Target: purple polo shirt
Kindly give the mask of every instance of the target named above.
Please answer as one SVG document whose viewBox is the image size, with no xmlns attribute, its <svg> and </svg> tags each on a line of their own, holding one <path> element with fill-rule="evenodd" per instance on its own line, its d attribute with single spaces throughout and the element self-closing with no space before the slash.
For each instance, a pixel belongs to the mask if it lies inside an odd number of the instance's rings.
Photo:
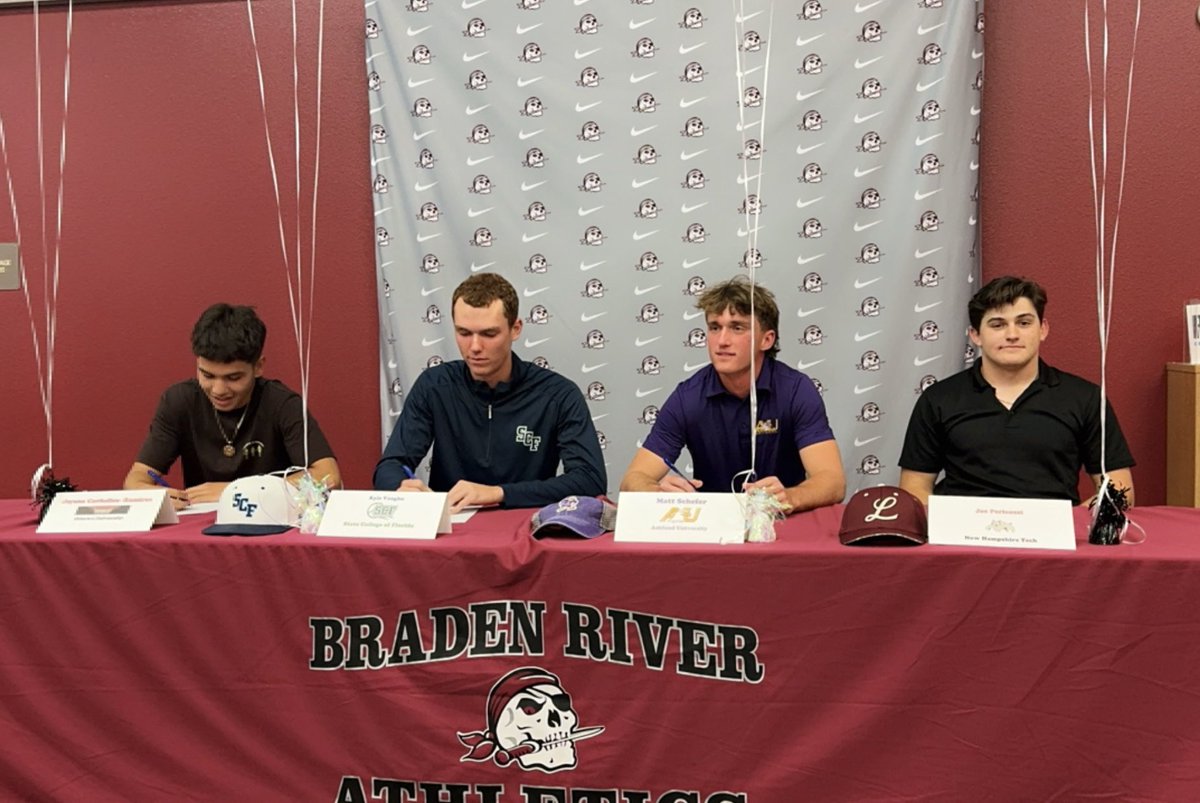
<svg viewBox="0 0 1200 803">
<path fill-rule="evenodd" d="M 750 467 L 750 399 L 738 399 L 724 389 L 711 363 L 677 386 L 660 410 L 655 423 L 642 446 L 671 463 L 675 462 L 683 447 L 687 447 L 693 459 L 695 478 L 704 482 L 700 490 L 730 492 L 734 475 Z M 766 359 L 758 378 L 758 442 L 755 468 L 757 479 L 776 475 L 787 488 L 799 484 L 806 476 L 798 451 L 808 446 L 833 439 L 822 398 L 809 377 L 774 359 Z"/>
</svg>

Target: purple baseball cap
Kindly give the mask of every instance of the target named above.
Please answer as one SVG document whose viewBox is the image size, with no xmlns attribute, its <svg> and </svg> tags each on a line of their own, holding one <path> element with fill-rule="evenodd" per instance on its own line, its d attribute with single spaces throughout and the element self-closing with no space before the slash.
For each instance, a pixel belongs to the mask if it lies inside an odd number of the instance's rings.
<svg viewBox="0 0 1200 803">
<path fill-rule="evenodd" d="M 532 529 L 531 535 L 536 538 L 565 533 L 578 535 L 587 538 L 594 538 L 614 528 L 616 519 L 616 507 L 598 498 L 570 496 L 558 502 L 543 507 L 533 515 L 531 522 Z"/>
</svg>

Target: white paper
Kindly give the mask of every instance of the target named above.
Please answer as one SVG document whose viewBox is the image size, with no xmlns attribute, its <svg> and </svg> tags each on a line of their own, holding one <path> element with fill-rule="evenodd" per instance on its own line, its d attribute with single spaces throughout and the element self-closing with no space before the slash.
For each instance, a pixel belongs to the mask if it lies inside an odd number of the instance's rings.
<svg viewBox="0 0 1200 803">
<path fill-rule="evenodd" d="M 38 533 L 84 533 L 149 531 L 154 524 L 171 524 L 179 521 L 165 489 L 158 488 L 154 490 L 82 492 L 63 492 L 55 496 L 45 517 L 37 529 Z"/>
<path fill-rule="evenodd" d="M 330 496 L 317 532 L 318 536 L 385 538 L 400 539 L 432 539 L 442 532 L 450 532 L 451 526 L 447 493 L 382 491 L 334 490 Z"/>
<path fill-rule="evenodd" d="M 214 513 L 218 510 L 219 502 L 203 502 L 201 503 L 193 503 L 183 509 L 176 511 L 178 515 L 182 516 Z"/>
<path fill-rule="evenodd" d="M 1006 548 L 1075 550 L 1076 546 L 1071 504 L 1068 500 L 1022 499 L 984 497 L 940 496 L 935 494 L 929 497 L 928 511 L 929 543 L 934 544 Z"/>
<path fill-rule="evenodd" d="M 745 494 L 707 493 L 624 492 L 620 494 L 614 540 L 624 542 L 677 543 L 743 543 L 746 529 Z"/>
<path fill-rule="evenodd" d="M 459 512 L 451 514 L 451 524 L 459 524 L 464 523 L 472 518 L 481 508 L 477 506 L 472 506 L 461 509 Z"/>
</svg>

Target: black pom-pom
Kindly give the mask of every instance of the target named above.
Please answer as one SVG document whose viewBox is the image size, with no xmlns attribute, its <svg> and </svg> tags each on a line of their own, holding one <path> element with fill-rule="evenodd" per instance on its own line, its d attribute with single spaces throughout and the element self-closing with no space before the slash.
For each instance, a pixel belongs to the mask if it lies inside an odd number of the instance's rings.
<svg viewBox="0 0 1200 803">
<path fill-rule="evenodd" d="M 50 503 L 58 493 L 76 491 L 77 487 L 70 482 L 69 478 L 64 478 L 60 480 L 55 478 L 52 471 L 47 470 L 43 475 L 37 487 L 32 505 L 39 508 L 38 517 L 38 522 L 41 523 L 49 509 Z"/>
<path fill-rule="evenodd" d="M 1103 493 L 1096 496 L 1089 505 L 1094 509 L 1098 505 L 1088 537 L 1089 543 L 1100 545 L 1110 545 L 1119 544 L 1126 525 L 1126 511 L 1129 506 L 1127 490 L 1107 484 Z"/>
</svg>

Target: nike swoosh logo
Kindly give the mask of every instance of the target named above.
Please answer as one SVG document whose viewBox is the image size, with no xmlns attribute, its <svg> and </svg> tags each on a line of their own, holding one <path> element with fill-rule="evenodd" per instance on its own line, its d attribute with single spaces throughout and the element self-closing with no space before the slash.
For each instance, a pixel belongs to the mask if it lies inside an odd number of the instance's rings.
<svg viewBox="0 0 1200 803">
<path fill-rule="evenodd" d="M 706 257 L 696 260 L 684 260 L 681 266 L 685 269 L 690 269 L 704 263 L 705 262 L 709 261 L 710 257 Z"/>
<path fill-rule="evenodd" d="M 856 124 L 860 124 L 874 118 L 875 117 L 883 114 L 883 110 L 866 115 L 855 114 L 854 121 Z"/>
<path fill-rule="evenodd" d="M 541 133 L 546 129 L 540 129 L 531 132 L 527 132 L 520 130 L 518 135 L 520 140 L 526 140 Z"/>
<path fill-rule="evenodd" d="M 629 21 L 629 30 L 636 30 L 654 21 L 657 18 L 651 18 L 646 20 L 635 22 L 632 20 Z"/>
<path fill-rule="evenodd" d="M 917 259 L 922 259 L 938 251 L 942 250 L 942 247 L 938 247 L 928 250 L 922 250 L 918 249 L 914 251 L 914 257 Z"/>
<path fill-rule="evenodd" d="M 489 155 L 484 157 L 474 158 L 468 157 L 467 161 L 467 165 L 472 167 L 494 158 L 494 157 Z"/>
<path fill-rule="evenodd" d="M 652 178 L 644 180 L 632 180 L 631 183 L 632 188 L 637 189 L 645 186 L 657 180 L 657 178 Z"/>
<path fill-rule="evenodd" d="M 697 310 L 693 311 L 683 312 L 683 318 L 685 321 L 694 319 L 704 314 L 704 310 Z"/>
<path fill-rule="evenodd" d="M 542 181 L 529 184 L 525 182 L 521 182 L 521 191 L 527 192 L 537 188 L 541 186 L 547 182 Z"/>
<path fill-rule="evenodd" d="M 663 285 L 656 285 L 651 287 L 646 288 L 642 288 L 635 286 L 635 291 L 634 289 L 635 296 L 640 296 L 658 289 Z"/>
<path fill-rule="evenodd" d="M 923 25 L 918 27 L 917 32 L 918 36 L 924 36 L 933 31 L 945 26 L 947 22 L 943 22 L 927 27 Z"/>
<path fill-rule="evenodd" d="M 582 165 L 587 163 L 595 159 L 603 156 L 603 154 L 597 154 L 585 157 L 581 155 L 577 155 L 576 162 L 577 160 L 577 164 Z"/>
<path fill-rule="evenodd" d="M 855 8 L 855 13 L 862 13 L 880 4 L 883 0 L 875 0 L 875 2 L 865 3 L 856 3 Z"/>
<path fill-rule="evenodd" d="M 639 388 L 635 390 L 636 397 L 640 399 L 658 392 L 663 389 L 660 387 L 645 391 L 644 391 Z"/>
<path fill-rule="evenodd" d="M 802 308 L 797 310 L 797 318 L 804 318 L 821 311 L 825 308 L 823 307 L 807 310 L 803 310 Z"/>
<path fill-rule="evenodd" d="M 756 226 L 751 229 L 747 230 L 740 227 L 737 230 L 737 237 L 744 237 L 748 236 L 751 232 L 757 232 L 765 229 L 765 225 L 761 226 Z"/>
<path fill-rule="evenodd" d="M 882 59 L 884 57 L 880 56 L 864 61 L 857 59 L 855 60 L 854 65 L 856 69 L 862 69 Z"/>
<path fill-rule="evenodd" d="M 922 313 L 939 305 L 943 302 L 937 301 L 925 305 L 917 304 L 914 305 L 914 312 L 918 313 Z"/>
<path fill-rule="evenodd" d="M 416 182 L 414 185 L 414 190 L 418 192 L 422 192 L 427 190 L 437 185 L 439 182 L 435 181 L 424 185 Z"/>
<path fill-rule="evenodd" d="M 978 169 L 979 165 L 978 161 L 972 160 L 970 163 L 970 170 L 974 171 Z"/>
<path fill-rule="evenodd" d="M 689 373 L 703 367 L 709 363 L 707 362 L 703 362 L 693 365 L 689 363 L 685 362 L 683 369 L 684 371 Z"/>
<path fill-rule="evenodd" d="M 969 113 L 973 116 L 977 116 L 980 114 L 981 110 L 979 107 L 972 105 Z"/>
<path fill-rule="evenodd" d="M 419 141 L 425 137 L 436 132 L 433 130 L 418 134 L 417 132 L 413 132 L 413 137 L 414 141 Z"/>
<path fill-rule="evenodd" d="M 497 263 L 494 261 L 478 265 L 473 262 L 471 263 L 470 268 L 471 272 L 477 272 L 485 269 Z"/>
<path fill-rule="evenodd" d="M 524 26 L 518 25 L 515 30 L 518 35 L 523 35 L 539 27 L 543 24 L 539 22 L 528 26 Z"/>
<path fill-rule="evenodd" d="M 883 167 L 882 164 L 874 167 L 863 170 L 856 168 L 854 170 L 854 175 L 856 178 L 860 178 L 869 174 Z"/>
<path fill-rule="evenodd" d="M 689 101 L 687 101 L 681 98 L 679 102 L 680 109 L 685 109 L 702 101 L 706 99 L 706 97 L 702 97 Z"/>
<path fill-rule="evenodd" d="M 468 209 L 468 218 L 474 218 L 484 214 L 494 209 L 494 207 L 490 207 L 485 209 L 479 210 L 475 210 L 471 208 Z"/>
<path fill-rule="evenodd" d="M 419 243 L 428 241 L 437 237 L 441 236 L 440 233 L 432 233 L 434 234 L 422 235 L 418 234 L 417 239 Z"/>
<path fill-rule="evenodd" d="M 523 290 L 524 297 L 528 298 L 533 297 L 542 293 L 549 289 L 549 287 L 542 287 L 544 288 L 531 289 L 527 288 Z"/>
<path fill-rule="evenodd" d="M 629 80 L 631 84 L 636 84 L 641 82 L 657 74 L 656 72 L 652 72 L 643 75 L 637 76 L 631 73 Z"/>
<path fill-rule="evenodd" d="M 581 372 L 585 374 L 590 373 L 601 368 L 606 367 L 609 363 L 603 363 L 591 366 L 584 364 L 581 365 Z"/>
<path fill-rule="evenodd" d="M 467 63 L 471 62 L 488 54 L 491 51 L 485 51 L 475 54 L 468 54 L 464 53 L 462 56 L 462 60 Z"/>
<path fill-rule="evenodd" d="M 434 345 L 445 340 L 444 336 L 439 338 L 430 339 L 426 338 L 422 338 L 422 346 L 427 347 Z"/>
<path fill-rule="evenodd" d="M 545 77 L 543 76 L 537 76 L 532 78 L 526 79 L 522 78 L 518 78 L 517 83 L 518 87 L 521 88 L 528 86 L 541 80 Z"/>
<path fill-rule="evenodd" d="M 707 43 L 702 42 L 691 46 L 687 46 L 679 45 L 679 55 L 685 55 L 700 47 Z"/>
<path fill-rule="evenodd" d="M 855 289 L 862 289 L 875 283 L 879 281 L 884 277 L 880 276 L 866 281 L 860 281 L 856 279 L 854 282 Z"/>
<path fill-rule="evenodd" d="M 974 226 L 977 222 L 977 220 L 976 216 L 972 215 L 970 216 L 969 217 L 969 225 L 970 225 Z"/>
<path fill-rule="evenodd" d="M 760 179 L 761 173 L 748 176 L 737 176 L 737 182 L 740 186 L 756 180 Z"/>
<path fill-rule="evenodd" d="M 587 104 L 575 103 L 575 109 L 576 113 L 585 111 L 599 105 L 603 101 L 598 101 L 591 103 Z"/>
<path fill-rule="evenodd" d="M 681 206 L 681 214 L 688 214 L 694 211 L 707 205 L 707 202 L 703 202 L 698 204 L 693 205 L 689 205 L 685 204 Z"/>
<path fill-rule="evenodd" d="M 796 208 L 801 209 L 823 200 L 824 196 L 807 201 L 803 201 L 802 199 L 797 199 Z"/>
<path fill-rule="evenodd" d="M 856 384 L 854 387 L 854 394 L 859 395 L 868 392 L 881 386 L 882 382 L 877 384 L 871 385 L 864 387 L 860 387 Z"/>
<path fill-rule="evenodd" d="M 798 265 L 804 265 L 808 263 L 812 262 L 826 255 L 823 253 L 814 256 L 805 258 L 801 256 L 796 259 Z"/>
<path fill-rule="evenodd" d="M 876 330 L 876 331 L 868 333 L 864 335 L 856 332 L 854 336 L 855 343 L 862 342 L 881 333 L 883 330 Z"/>
<path fill-rule="evenodd" d="M 661 338 L 661 336 L 657 336 L 650 338 L 644 339 L 640 337 L 635 339 L 635 345 L 638 347 L 643 347 L 650 344 L 655 342 Z"/>
<path fill-rule="evenodd" d="M 433 26 L 426 26 L 421 28 L 415 29 L 411 27 L 408 27 L 406 32 L 408 36 L 412 37 L 420 34 L 430 29 Z"/>
<path fill-rule="evenodd" d="M 687 161 L 691 159 L 701 155 L 707 152 L 707 149 L 703 149 L 695 152 L 687 153 L 681 152 L 680 157 L 681 161 Z"/>
<path fill-rule="evenodd" d="M 935 355 L 935 356 L 927 358 L 914 357 L 914 366 L 919 367 L 936 360 L 940 358 L 941 355 Z"/>
<path fill-rule="evenodd" d="M 796 101 L 804 101 L 819 94 L 825 90 L 822 89 L 818 89 L 813 91 L 805 93 L 806 92 L 797 92 L 796 97 Z"/>
<path fill-rule="evenodd" d="M 819 34 L 813 37 L 805 38 L 797 38 L 796 43 L 796 47 L 802 47 L 811 43 L 823 37 L 825 34 Z"/>
<path fill-rule="evenodd" d="M 977 60 L 985 54 L 981 51 L 977 51 L 972 48 L 972 59 Z"/>
<path fill-rule="evenodd" d="M 578 212 L 578 216 L 582 217 L 587 216 L 591 214 L 604 208 L 604 206 L 602 205 L 585 210 L 585 209 L 581 207 L 577 210 Z"/>
<path fill-rule="evenodd" d="M 465 111 L 468 116 L 476 114 L 490 107 L 490 104 L 486 104 L 482 106 L 477 108 L 469 106 L 466 107 Z"/>
<path fill-rule="evenodd" d="M 531 236 L 531 235 L 522 234 L 522 242 L 527 243 L 535 241 L 545 236 L 547 236 L 548 232 L 545 232 L 537 234 Z"/>
<path fill-rule="evenodd" d="M 924 92 L 928 90 L 939 83 L 944 80 L 944 76 L 931 81 L 927 84 L 921 82 L 917 82 L 916 89 L 918 93 Z"/>
<path fill-rule="evenodd" d="M 582 271 L 589 271 L 604 264 L 605 264 L 606 260 L 602 260 L 597 262 L 591 263 L 586 263 L 581 260 L 579 268 Z"/>
<path fill-rule="evenodd" d="M 738 25 L 748 21 L 759 15 L 764 12 L 761 10 L 742 16 L 744 15 L 739 14 L 735 16 L 735 21 Z"/>
<path fill-rule="evenodd" d="M 439 286 L 428 290 L 423 288 L 421 292 L 422 297 L 426 297 L 443 289 L 444 288 Z"/>
<path fill-rule="evenodd" d="M 607 311 L 590 314 L 582 313 L 580 317 L 581 322 L 587 323 L 595 319 L 607 314 Z"/>
<path fill-rule="evenodd" d="M 860 224 L 856 222 L 853 227 L 855 232 L 859 232 L 864 231 L 882 222 L 878 220 L 865 224 Z"/>
<path fill-rule="evenodd" d="M 855 447 L 861 447 L 880 439 L 884 436 L 875 436 L 869 438 L 861 439 L 856 437 L 854 440 Z"/>
<path fill-rule="evenodd" d="M 462 0 L 461 6 L 463 10 L 468 10 L 486 1 L 487 0 Z"/>
<path fill-rule="evenodd" d="M 822 363 L 826 360 L 824 359 L 821 359 L 810 362 L 805 362 L 801 361 L 797 363 L 797 370 L 806 370 L 812 367 Z"/>
<path fill-rule="evenodd" d="M 649 232 L 643 233 L 635 231 L 632 235 L 632 239 L 636 242 L 646 238 L 658 232 L 658 230 L 654 230 Z"/>
<path fill-rule="evenodd" d="M 653 125 L 648 127 L 640 129 L 631 127 L 630 132 L 630 137 L 638 137 L 643 135 L 656 128 L 658 125 Z"/>
<path fill-rule="evenodd" d="M 936 133 L 926 137 L 917 137 L 914 144 L 918 147 L 922 146 L 936 138 L 942 136 L 942 133 Z"/>
<path fill-rule="evenodd" d="M 409 88 L 415 88 L 431 82 L 435 79 L 431 78 L 420 80 L 415 80 L 410 78 L 407 82 Z"/>
<path fill-rule="evenodd" d="M 524 348 L 533 348 L 543 343 L 547 342 L 551 338 L 544 338 L 536 340 L 531 340 L 527 338 L 524 342 Z"/>
<path fill-rule="evenodd" d="M 821 146 L 825 143 L 817 143 L 817 144 L 805 147 L 798 145 L 795 152 L 799 155 L 803 155 Z"/>
<path fill-rule="evenodd" d="M 914 200 L 919 201 L 931 196 L 942 190 L 936 189 L 931 191 L 926 192 L 914 191 Z"/>
<path fill-rule="evenodd" d="M 598 52 L 602 49 L 600 48 L 596 48 L 591 50 L 581 52 L 577 48 L 574 52 L 574 59 L 579 60 L 585 58 Z"/>
</svg>

